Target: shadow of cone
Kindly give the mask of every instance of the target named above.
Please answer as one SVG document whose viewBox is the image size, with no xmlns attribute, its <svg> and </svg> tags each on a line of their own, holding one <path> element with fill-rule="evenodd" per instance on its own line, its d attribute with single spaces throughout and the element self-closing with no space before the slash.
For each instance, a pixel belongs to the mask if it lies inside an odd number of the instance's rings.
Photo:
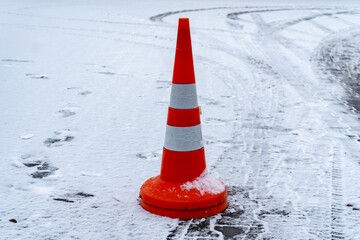
<svg viewBox="0 0 360 240">
<path fill-rule="evenodd" d="M 200 109 L 198 105 L 191 42 L 189 22 L 188 18 L 180 18 L 179 20 L 176 50 L 171 93 L 170 104 L 168 112 L 165 140 L 162 158 L 162 163 L 160 175 L 149 179 L 142 186 L 140 190 L 140 203 L 143 208 L 155 214 L 179 219 L 199 218 L 216 214 L 224 210 L 227 206 L 227 189 L 223 182 L 208 173 L 206 166 L 204 147 L 202 137 L 200 117 Z"/>
</svg>

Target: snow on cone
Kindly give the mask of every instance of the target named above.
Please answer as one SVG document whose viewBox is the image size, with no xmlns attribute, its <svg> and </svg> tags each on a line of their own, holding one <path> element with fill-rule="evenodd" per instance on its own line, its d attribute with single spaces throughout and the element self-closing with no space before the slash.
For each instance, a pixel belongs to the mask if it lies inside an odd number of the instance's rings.
<svg viewBox="0 0 360 240">
<path fill-rule="evenodd" d="M 151 212 L 159 215 L 182 219 L 199 218 L 216 214 L 224 210 L 227 206 L 227 189 L 223 182 L 208 173 L 206 167 L 204 147 L 201 130 L 200 113 L 197 98 L 190 32 L 189 21 L 187 18 L 179 18 L 177 42 L 174 67 L 170 103 L 167 121 L 165 140 L 163 151 L 161 171 L 160 175 L 149 179 L 142 186 L 140 190 L 141 206 L 145 209 Z"/>
</svg>

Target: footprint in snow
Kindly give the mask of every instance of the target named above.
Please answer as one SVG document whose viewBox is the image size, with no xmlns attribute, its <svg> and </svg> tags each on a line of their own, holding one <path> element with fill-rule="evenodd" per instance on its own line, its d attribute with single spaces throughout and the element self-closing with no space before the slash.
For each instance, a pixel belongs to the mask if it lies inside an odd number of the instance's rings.
<svg viewBox="0 0 360 240">
<path fill-rule="evenodd" d="M 35 160 L 33 155 L 28 154 L 26 155 L 22 155 L 21 158 L 23 159 L 22 164 L 27 167 L 30 168 L 36 168 L 36 171 L 33 172 L 29 175 L 33 178 L 41 179 L 49 176 L 53 174 L 54 174 L 54 172 L 58 170 L 58 168 L 53 166 L 49 163 L 47 162 L 43 159 L 39 159 L 35 158 Z"/>
<path fill-rule="evenodd" d="M 41 74 L 27 73 L 26 76 L 27 76 L 34 79 L 48 79 L 48 76 Z"/>
<path fill-rule="evenodd" d="M 102 71 L 97 73 L 100 73 L 98 74 L 111 75 L 115 75 L 116 73 L 108 71 Z"/>
<path fill-rule="evenodd" d="M 44 142 L 44 143 L 47 147 L 51 147 L 53 146 L 55 147 L 62 146 L 64 142 L 70 142 L 75 138 L 72 134 L 70 130 L 64 130 L 66 131 L 58 132 L 54 132 L 55 136 L 51 138 L 46 139 Z"/>
<path fill-rule="evenodd" d="M 62 117 L 69 117 L 75 115 L 76 113 L 68 109 L 62 109 L 64 110 L 59 110 L 58 113 L 60 113 Z"/>
<path fill-rule="evenodd" d="M 54 174 L 55 171 L 59 169 L 58 168 L 50 165 L 50 164 L 46 162 L 42 162 L 41 164 L 37 166 L 37 171 L 36 171 L 30 174 L 33 178 L 37 178 L 41 179 L 45 177 L 47 177 L 53 174 Z"/>
<path fill-rule="evenodd" d="M 53 198 L 53 200 L 62 202 L 73 203 L 78 200 L 80 200 L 84 198 L 88 198 L 96 196 L 93 194 L 88 193 L 84 192 L 78 192 L 76 193 L 70 193 L 66 194 L 62 197 L 57 197 Z"/>
<path fill-rule="evenodd" d="M 82 96 L 86 96 L 92 93 L 92 92 L 87 90 L 83 90 L 79 87 L 68 87 L 67 90 L 79 90 L 78 95 Z"/>
<path fill-rule="evenodd" d="M 77 93 L 82 96 L 86 96 L 92 93 L 91 91 L 86 91 L 88 90 Z"/>
</svg>

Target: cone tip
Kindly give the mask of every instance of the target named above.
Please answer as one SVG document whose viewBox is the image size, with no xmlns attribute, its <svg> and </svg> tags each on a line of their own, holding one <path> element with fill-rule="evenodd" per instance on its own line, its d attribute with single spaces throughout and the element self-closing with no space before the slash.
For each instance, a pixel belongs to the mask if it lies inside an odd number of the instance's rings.
<svg viewBox="0 0 360 240">
<path fill-rule="evenodd" d="M 182 25 L 189 24 L 189 18 L 179 18 L 179 22 L 178 20 L 179 26 Z"/>
</svg>

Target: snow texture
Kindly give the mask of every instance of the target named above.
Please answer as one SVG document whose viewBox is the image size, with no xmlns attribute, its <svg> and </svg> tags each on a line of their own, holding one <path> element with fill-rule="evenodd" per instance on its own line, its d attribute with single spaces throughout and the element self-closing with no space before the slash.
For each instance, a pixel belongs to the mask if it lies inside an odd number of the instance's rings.
<svg viewBox="0 0 360 240">
<path fill-rule="evenodd" d="M 360 6 L 358 1 L 301 0 L 244 0 L 240 1 L 214 0 L 153 1 L 95 0 L 28 1 L 20 0 L 0 0 L 0 240 L 87 239 L 302 239 L 360 239 Z M 180 220 L 157 216 L 142 209 L 138 202 L 139 189 L 146 180 L 159 174 L 171 88 L 171 82 L 176 43 L 177 23 L 180 17 L 189 17 L 199 106 L 202 110 L 202 130 L 208 171 L 224 182 L 229 192 L 229 207 L 222 213 L 204 219 Z M 198 178 L 191 186 L 203 187 Z"/>
<path fill-rule="evenodd" d="M 225 185 L 219 180 L 215 177 L 208 173 L 207 169 L 205 169 L 203 173 L 198 177 L 192 181 L 186 182 L 179 187 L 183 190 L 188 190 L 195 189 L 199 191 L 202 196 L 206 193 L 214 194 L 218 194 L 224 191 L 225 189 Z"/>
</svg>

